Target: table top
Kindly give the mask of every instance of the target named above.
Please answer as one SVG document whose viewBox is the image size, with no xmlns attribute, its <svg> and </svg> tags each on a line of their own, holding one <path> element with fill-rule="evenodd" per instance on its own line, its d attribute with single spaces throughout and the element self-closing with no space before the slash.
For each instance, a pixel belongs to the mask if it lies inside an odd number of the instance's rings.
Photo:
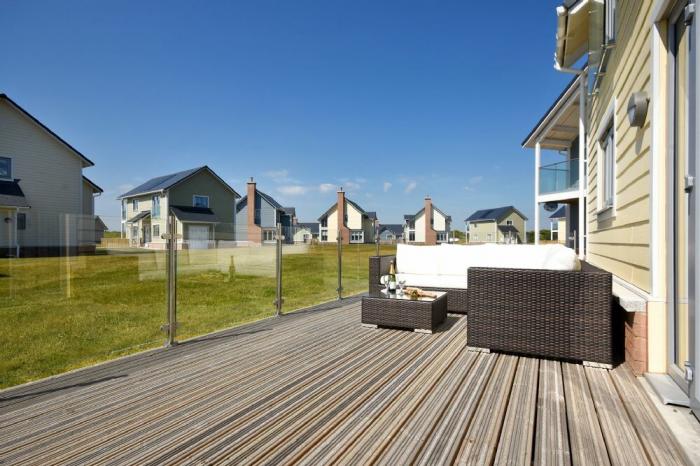
<svg viewBox="0 0 700 466">
<path fill-rule="evenodd" d="M 420 297 L 416 299 L 411 299 L 407 293 L 402 294 L 398 291 L 393 294 L 386 293 L 385 291 L 373 292 L 369 293 L 368 297 L 373 298 L 384 299 L 399 300 L 423 302 L 431 302 L 440 299 L 448 293 L 439 291 L 425 290 L 436 295 L 434 298 L 428 297 Z"/>
</svg>

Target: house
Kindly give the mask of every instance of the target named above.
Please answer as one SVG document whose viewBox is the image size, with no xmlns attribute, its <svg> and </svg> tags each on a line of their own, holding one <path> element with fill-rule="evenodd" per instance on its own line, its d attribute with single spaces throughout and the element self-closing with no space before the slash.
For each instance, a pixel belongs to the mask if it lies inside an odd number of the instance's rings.
<svg viewBox="0 0 700 466">
<path fill-rule="evenodd" d="M 375 243 L 376 224 L 377 220 L 376 212 L 368 212 L 363 209 L 356 203 L 346 197 L 345 193 L 341 187 L 337 193 L 337 200 L 324 214 L 319 217 L 320 227 L 320 243 L 336 243 L 338 237 L 342 238 L 342 244 L 359 243 Z"/>
<path fill-rule="evenodd" d="M 320 224 L 317 222 L 300 222 L 295 225 L 294 229 L 293 240 L 294 243 L 303 243 L 307 244 L 316 241 L 318 241 Z"/>
<path fill-rule="evenodd" d="M 271 243 L 275 241 L 276 224 L 281 224 L 286 243 L 292 243 L 294 234 L 292 228 L 296 221 L 296 212 L 294 207 L 283 207 L 273 198 L 267 194 L 257 189 L 256 181 L 251 177 L 247 184 L 247 194 L 236 203 L 236 240 L 256 244 Z"/>
<path fill-rule="evenodd" d="M 118 197 L 121 202 L 122 216 L 121 214 L 122 237 L 129 239 L 131 246 L 158 249 L 164 249 L 167 241 L 160 236 L 166 232 L 168 213 L 172 213 L 177 220 L 177 234 L 182 235 L 177 247 L 191 249 L 204 249 L 213 247 L 220 241 L 234 241 L 234 210 L 239 194 L 206 165 L 196 168 L 153 178 Z"/>
<path fill-rule="evenodd" d="M 404 242 L 404 224 L 387 224 L 385 225 L 380 225 L 379 230 L 379 237 L 380 243 L 387 244 L 395 244 L 400 242 Z"/>
<path fill-rule="evenodd" d="M 527 218 L 513 206 L 506 206 L 479 210 L 475 212 L 465 220 L 466 230 L 466 238 L 467 244 L 491 243 L 525 243 L 525 238 Z"/>
<path fill-rule="evenodd" d="M 558 208 L 553 214 L 549 216 L 551 236 L 552 241 L 556 241 L 562 244 L 568 244 L 567 229 L 566 227 L 567 223 L 567 208 L 565 205 Z"/>
<path fill-rule="evenodd" d="M 424 207 L 415 214 L 411 215 L 404 215 L 404 229 L 403 236 L 407 243 L 420 243 L 430 245 L 434 245 L 438 243 L 448 242 L 449 238 L 451 220 L 451 216 L 447 215 L 435 206 L 432 203 L 431 197 L 427 196 L 424 201 Z"/>
<path fill-rule="evenodd" d="M 0 95 L 0 257 L 19 256 L 25 257 L 74 254 L 94 251 L 95 241 L 94 197 L 102 194 L 102 189 L 83 175 L 84 169 L 93 166 L 93 162 L 11 99 L 5 93 Z"/>
<path fill-rule="evenodd" d="M 696 416 L 700 416 L 700 385 L 696 374 L 700 361 L 700 336 L 699 300 L 696 273 L 700 268 L 698 237 L 697 168 L 700 155 L 698 144 L 698 47 L 694 46 L 698 21 L 695 2 L 668 0 L 568 0 L 556 9 L 555 69 L 574 75 L 572 81 L 558 97 L 523 142 L 523 146 L 534 150 L 535 205 L 536 209 L 535 230 L 539 228 L 539 206 L 550 201 L 569 205 L 567 231 L 575 233 L 575 246 L 581 259 L 613 273 L 613 290 L 618 299 L 625 324 L 625 358 L 636 374 L 654 373 L 649 382 L 658 392 L 673 393 L 677 403 L 690 405 Z M 555 151 L 552 157 L 563 157 L 556 167 L 541 166 L 545 150 Z"/>
</svg>

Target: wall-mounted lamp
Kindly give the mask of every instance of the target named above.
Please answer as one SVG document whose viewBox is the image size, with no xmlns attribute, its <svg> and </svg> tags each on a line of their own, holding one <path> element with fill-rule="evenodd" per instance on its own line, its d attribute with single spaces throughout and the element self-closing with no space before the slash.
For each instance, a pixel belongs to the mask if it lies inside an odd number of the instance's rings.
<svg viewBox="0 0 700 466">
<path fill-rule="evenodd" d="M 646 93 L 643 91 L 632 93 L 628 102 L 627 113 L 629 122 L 632 127 L 643 127 L 648 111 L 649 99 Z"/>
<path fill-rule="evenodd" d="M 8 224 L 12 222 L 12 218 L 10 217 L 5 217 L 4 220 L 4 222 Z"/>
</svg>

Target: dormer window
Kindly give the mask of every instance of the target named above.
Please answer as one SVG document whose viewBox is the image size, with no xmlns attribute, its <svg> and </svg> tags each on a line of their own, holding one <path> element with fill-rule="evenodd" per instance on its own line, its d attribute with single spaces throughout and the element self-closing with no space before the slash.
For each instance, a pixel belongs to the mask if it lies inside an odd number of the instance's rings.
<svg viewBox="0 0 700 466">
<path fill-rule="evenodd" d="M 8 180 L 12 179 L 12 172 L 11 167 L 12 169 L 11 159 L 8 157 L 0 157 L 0 179 L 8 179 Z"/>
<path fill-rule="evenodd" d="M 209 206 L 209 198 L 208 196 L 200 195 L 193 195 L 193 207 L 208 208 Z"/>
</svg>

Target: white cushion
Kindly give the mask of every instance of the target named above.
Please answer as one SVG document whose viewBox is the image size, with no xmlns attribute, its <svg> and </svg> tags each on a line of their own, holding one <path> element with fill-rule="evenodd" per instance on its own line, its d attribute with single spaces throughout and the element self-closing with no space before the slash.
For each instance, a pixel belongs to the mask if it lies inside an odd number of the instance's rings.
<svg viewBox="0 0 700 466">
<path fill-rule="evenodd" d="M 461 276 L 453 275 L 439 275 L 419 274 L 397 273 L 397 281 L 406 280 L 406 286 L 442 288 L 454 288 L 463 289 L 467 288 L 467 278 L 466 274 Z"/>
<path fill-rule="evenodd" d="M 418 246 L 414 245 L 398 244 L 396 256 L 397 268 L 397 272 L 419 274 L 439 274 L 439 269 L 438 252 L 439 246 Z"/>
</svg>

